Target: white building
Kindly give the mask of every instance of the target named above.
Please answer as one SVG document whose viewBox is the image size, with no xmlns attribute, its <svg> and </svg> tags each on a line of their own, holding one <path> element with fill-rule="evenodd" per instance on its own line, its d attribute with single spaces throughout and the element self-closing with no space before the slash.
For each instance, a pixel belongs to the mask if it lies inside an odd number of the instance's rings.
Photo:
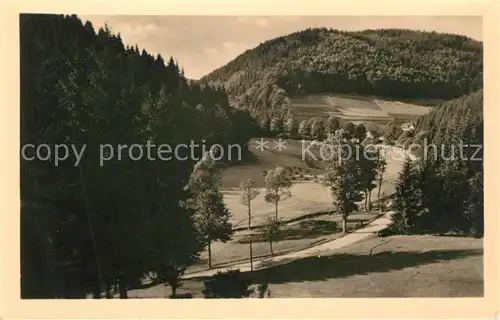
<svg viewBox="0 0 500 320">
<path fill-rule="evenodd" d="M 415 128 L 414 124 L 412 123 L 405 123 L 401 125 L 401 127 L 403 131 L 414 130 Z"/>
</svg>

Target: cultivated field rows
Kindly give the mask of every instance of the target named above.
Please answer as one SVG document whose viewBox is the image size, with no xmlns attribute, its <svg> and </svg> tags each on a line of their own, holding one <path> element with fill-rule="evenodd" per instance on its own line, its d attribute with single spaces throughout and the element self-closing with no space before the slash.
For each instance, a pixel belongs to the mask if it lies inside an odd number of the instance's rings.
<svg viewBox="0 0 500 320">
<path fill-rule="evenodd" d="M 292 98 L 292 109 L 296 115 L 299 121 L 313 117 L 321 117 L 325 118 L 331 116 L 338 117 L 345 120 L 356 121 L 367 121 L 388 122 L 393 119 L 398 119 L 406 121 L 425 114 L 429 112 L 432 108 L 411 103 L 407 103 L 398 101 L 388 101 L 365 96 L 345 95 L 318 95 L 314 96 Z"/>
</svg>

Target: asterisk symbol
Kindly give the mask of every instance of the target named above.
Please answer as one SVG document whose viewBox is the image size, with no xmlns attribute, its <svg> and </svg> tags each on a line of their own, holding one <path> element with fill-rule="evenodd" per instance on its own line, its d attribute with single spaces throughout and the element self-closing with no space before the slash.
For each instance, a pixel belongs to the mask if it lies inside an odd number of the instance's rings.
<svg viewBox="0 0 500 320">
<path fill-rule="evenodd" d="M 264 149 L 268 149 L 267 143 L 270 141 L 267 141 L 262 138 L 261 137 L 260 141 L 256 141 L 256 146 L 255 148 L 261 151 L 264 151 Z"/>
<path fill-rule="evenodd" d="M 278 142 L 274 141 L 273 141 L 275 145 L 274 148 L 281 152 L 283 150 L 281 149 L 286 149 L 286 140 L 282 140 L 281 138 L 277 140 L 279 141 Z"/>
</svg>

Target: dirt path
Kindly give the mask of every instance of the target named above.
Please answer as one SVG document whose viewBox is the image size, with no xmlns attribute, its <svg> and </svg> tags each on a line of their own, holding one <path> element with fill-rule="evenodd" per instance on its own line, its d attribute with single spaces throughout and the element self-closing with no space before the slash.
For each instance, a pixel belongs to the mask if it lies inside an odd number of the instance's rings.
<svg viewBox="0 0 500 320">
<path fill-rule="evenodd" d="M 253 260 L 254 270 L 265 269 L 275 265 L 288 262 L 306 257 L 322 255 L 320 254 L 346 246 L 367 238 L 386 228 L 390 223 L 390 216 L 393 212 L 388 212 L 383 216 L 373 221 L 365 227 L 357 230 L 342 237 L 313 247 L 270 258 L 257 259 Z M 183 278 L 186 279 L 211 276 L 218 272 L 224 272 L 230 269 L 238 269 L 243 272 L 250 271 L 250 262 L 245 262 L 232 265 L 199 272 L 185 274 Z"/>
</svg>

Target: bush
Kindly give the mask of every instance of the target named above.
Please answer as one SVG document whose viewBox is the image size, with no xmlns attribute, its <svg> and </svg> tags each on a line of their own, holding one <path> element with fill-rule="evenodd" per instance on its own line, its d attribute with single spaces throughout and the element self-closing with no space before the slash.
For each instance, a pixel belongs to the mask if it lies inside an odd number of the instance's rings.
<svg viewBox="0 0 500 320">
<path fill-rule="evenodd" d="M 216 273 L 213 277 L 204 281 L 205 289 L 202 291 L 206 299 L 207 298 L 241 298 L 248 297 L 253 291 L 248 289 L 251 284 L 251 280 L 238 270 L 230 270 L 226 272 L 220 272 Z"/>
<path fill-rule="evenodd" d="M 381 230 L 377 232 L 377 236 L 381 237 L 385 237 L 390 236 L 395 234 L 395 232 L 390 228 L 386 228 L 388 229 Z"/>
<path fill-rule="evenodd" d="M 268 284 L 262 284 L 257 287 L 258 294 L 258 298 L 271 298 L 271 292 L 269 289 L 269 288 Z"/>
<path fill-rule="evenodd" d="M 182 294 L 176 294 L 175 298 L 173 295 L 171 295 L 168 297 L 171 299 L 189 299 L 193 298 L 192 294 L 190 293 L 184 293 Z"/>
</svg>

